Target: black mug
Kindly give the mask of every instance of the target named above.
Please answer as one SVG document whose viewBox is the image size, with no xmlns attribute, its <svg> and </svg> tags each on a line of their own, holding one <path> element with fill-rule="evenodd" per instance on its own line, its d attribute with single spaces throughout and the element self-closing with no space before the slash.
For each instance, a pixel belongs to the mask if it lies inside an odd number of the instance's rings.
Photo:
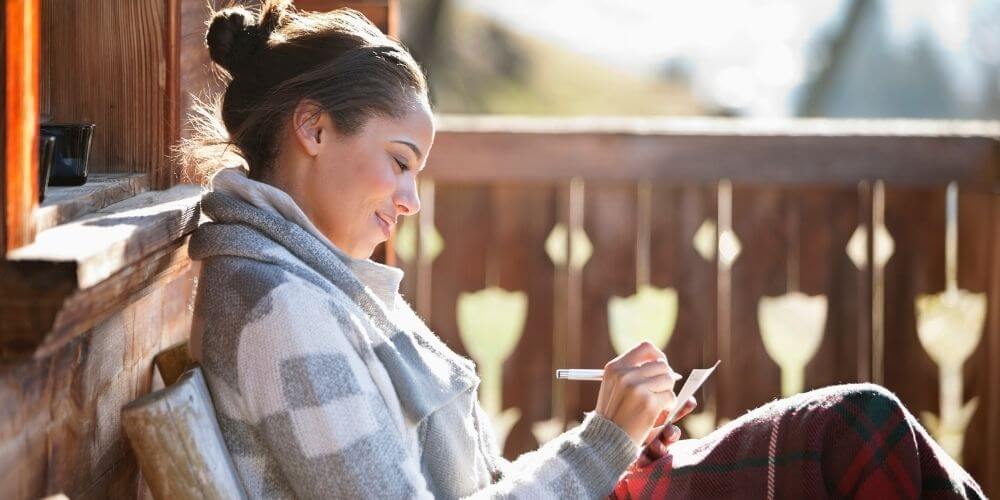
<svg viewBox="0 0 1000 500">
<path fill-rule="evenodd" d="M 92 135 L 95 124 L 43 124 L 41 127 L 43 134 L 54 136 L 56 141 L 49 181 L 49 185 L 56 186 L 74 186 L 81 185 L 86 182 Z"/>
<path fill-rule="evenodd" d="M 38 176 L 38 202 L 44 201 L 45 192 L 48 184 L 55 151 L 56 137 L 44 133 L 39 136 L 39 153 Z"/>
</svg>

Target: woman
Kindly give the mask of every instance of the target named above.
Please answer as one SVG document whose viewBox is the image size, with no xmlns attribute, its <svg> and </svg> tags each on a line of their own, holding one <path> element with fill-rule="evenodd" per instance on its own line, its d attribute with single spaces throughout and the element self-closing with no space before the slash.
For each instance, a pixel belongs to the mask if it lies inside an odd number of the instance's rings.
<svg viewBox="0 0 1000 500">
<path fill-rule="evenodd" d="M 202 264 L 192 332 L 192 354 L 203 365 L 224 437 L 250 497 L 524 497 L 597 498 L 613 492 L 622 496 L 666 492 L 650 473 L 668 477 L 679 457 L 666 451 L 680 436 L 679 428 L 663 425 L 663 409 L 673 405 L 675 376 L 662 352 L 646 343 L 608 363 L 595 409 L 576 428 L 510 463 L 495 448 L 489 422 L 476 401 L 478 381 L 473 364 L 449 350 L 418 318 L 398 292 L 402 271 L 368 260 L 375 247 L 386 239 L 400 218 L 420 211 L 415 182 L 429 155 L 435 136 L 424 76 L 407 51 L 353 11 L 301 14 L 290 11 L 287 0 L 268 0 L 257 19 L 241 7 L 217 12 L 206 35 L 211 58 L 231 77 L 219 103 L 200 122 L 200 137 L 184 146 L 188 160 L 217 166 L 220 152 L 237 152 L 247 168 L 228 168 L 216 173 L 201 206 L 211 221 L 192 236 L 189 253 Z M 866 394 L 903 412 L 885 391 L 869 387 L 849 393 Z M 733 483 L 704 492 L 732 497 L 742 491 Z M 712 452 L 694 445 L 685 454 L 690 459 L 711 459 Z M 743 422 L 732 435 L 759 428 L 752 422 Z M 747 494 L 759 497 L 756 483 Z M 684 415 L 695 406 L 687 401 Z"/>
</svg>

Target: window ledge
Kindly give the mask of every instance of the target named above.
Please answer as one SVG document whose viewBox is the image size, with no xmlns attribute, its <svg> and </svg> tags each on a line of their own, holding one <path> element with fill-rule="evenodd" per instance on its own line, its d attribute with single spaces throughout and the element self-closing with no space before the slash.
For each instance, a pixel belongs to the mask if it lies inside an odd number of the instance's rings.
<svg viewBox="0 0 1000 500">
<path fill-rule="evenodd" d="M 45 199 L 34 213 L 34 234 L 38 234 L 46 230 L 89 214 L 147 191 L 150 187 L 149 175 L 144 173 L 96 173 L 89 176 L 85 185 L 77 186 L 51 186 L 46 189 Z"/>
<path fill-rule="evenodd" d="M 180 185 L 164 191 L 145 192 L 95 210 L 79 219 L 46 229 L 37 234 L 34 243 L 10 252 L 0 264 L 0 314 L 5 320 L 0 327 L 0 360 L 42 356 L 98 323 L 124 303 L 133 293 L 143 290 L 150 280 L 166 274 L 176 275 L 187 271 L 191 264 L 187 257 L 187 236 L 199 223 L 201 187 L 192 185 Z"/>
</svg>

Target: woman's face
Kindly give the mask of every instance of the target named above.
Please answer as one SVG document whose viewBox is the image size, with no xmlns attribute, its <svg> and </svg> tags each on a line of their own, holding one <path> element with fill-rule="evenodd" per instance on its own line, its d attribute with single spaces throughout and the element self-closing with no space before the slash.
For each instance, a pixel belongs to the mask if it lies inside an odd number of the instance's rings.
<svg viewBox="0 0 1000 500">
<path fill-rule="evenodd" d="M 434 138 L 435 131 L 429 105 L 421 99 L 410 107 L 408 112 L 399 118 L 374 116 L 355 134 L 347 136 L 337 133 L 328 115 L 323 115 L 314 121 L 314 126 L 305 126 L 296 132 L 300 143 L 306 141 L 304 150 L 313 153 L 307 174 L 302 177 L 291 193 L 319 230 L 340 249 L 355 258 L 368 258 L 378 244 L 385 241 L 402 216 L 417 214 L 420 208 L 416 182 L 419 171 L 423 169 Z"/>
</svg>

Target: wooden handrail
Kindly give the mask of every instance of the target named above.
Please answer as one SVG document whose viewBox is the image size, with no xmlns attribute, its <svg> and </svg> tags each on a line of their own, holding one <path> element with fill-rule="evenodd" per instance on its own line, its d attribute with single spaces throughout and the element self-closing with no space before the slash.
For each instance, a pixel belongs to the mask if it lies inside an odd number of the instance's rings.
<svg viewBox="0 0 1000 500">
<path fill-rule="evenodd" d="M 855 185 L 859 182 L 880 179 L 890 183 L 943 185 L 953 180 L 973 190 L 997 190 L 1000 177 L 1000 122 L 905 121 L 901 120 L 788 120 L 766 121 L 724 119 L 582 118 L 476 117 L 442 116 L 437 119 L 439 129 L 426 175 L 445 182 L 524 181 L 556 181 L 574 178 L 633 181 L 642 179 L 683 183 L 714 182 L 724 178 L 742 184 L 801 185 Z"/>
</svg>

